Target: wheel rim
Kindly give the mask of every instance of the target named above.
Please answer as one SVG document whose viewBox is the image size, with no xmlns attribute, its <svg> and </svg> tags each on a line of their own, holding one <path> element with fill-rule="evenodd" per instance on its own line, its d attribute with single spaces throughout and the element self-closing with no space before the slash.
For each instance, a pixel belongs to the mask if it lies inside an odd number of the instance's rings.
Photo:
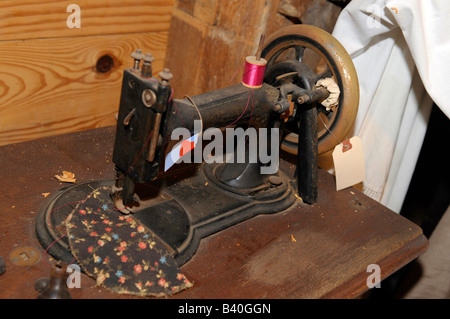
<svg viewBox="0 0 450 319">
<path fill-rule="evenodd" d="M 266 69 L 265 82 L 277 87 L 279 78 L 292 76 L 292 81 L 301 81 L 300 86 L 309 89 L 307 85 L 313 86 L 320 78 L 332 77 L 338 85 L 341 92 L 338 105 L 334 110 L 327 111 L 320 103 L 316 103 L 319 119 L 318 125 L 319 129 L 318 138 L 319 154 L 327 152 L 341 141 L 345 140 L 352 127 L 357 112 L 359 101 L 359 87 L 357 75 L 352 60 L 341 44 L 330 34 L 319 28 L 307 25 L 294 25 L 279 30 L 268 38 L 260 55 L 268 61 Z M 285 136 L 282 142 L 281 148 L 291 154 L 297 154 L 298 135 L 289 128 L 293 124 L 285 123 Z M 298 78 L 291 74 L 293 70 L 283 69 L 283 64 L 292 63 L 302 64 L 308 66 L 314 75 L 308 75 L 306 80 L 303 74 L 297 74 Z M 316 65 L 308 65 L 315 60 Z M 288 72 L 283 74 L 279 72 Z"/>
</svg>

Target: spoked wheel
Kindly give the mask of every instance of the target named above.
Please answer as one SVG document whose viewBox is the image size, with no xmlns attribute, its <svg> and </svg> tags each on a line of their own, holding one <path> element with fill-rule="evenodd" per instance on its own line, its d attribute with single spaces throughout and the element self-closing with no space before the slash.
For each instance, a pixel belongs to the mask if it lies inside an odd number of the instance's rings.
<svg viewBox="0 0 450 319">
<path fill-rule="evenodd" d="M 359 85 L 356 71 L 350 56 L 344 48 L 332 35 L 321 29 L 310 25 L 293 25 L 279 30 L 270 36 L 265 42 L 261 56 L 268 61 L 263 81 L 273 86 L 278 87 L 287 82 L 291 82 L 304 89 L 311 90 L 320 79 L 332 78 L 339 88 L 340 92 L 337 106 L 328 109 L 317 102 L 316 107 L 318 114 L 318 153 L 322 154 L 332 149 L 341 141 L 345 140 L 355 120 L 359 103 Z M 285 135 L 281 144 L 281 148 L 288 153 L 297 154 L 297 145 L 299 137 L 297 133 L 296 122 L 287 120 L 285 127 Z"/>
</svg>

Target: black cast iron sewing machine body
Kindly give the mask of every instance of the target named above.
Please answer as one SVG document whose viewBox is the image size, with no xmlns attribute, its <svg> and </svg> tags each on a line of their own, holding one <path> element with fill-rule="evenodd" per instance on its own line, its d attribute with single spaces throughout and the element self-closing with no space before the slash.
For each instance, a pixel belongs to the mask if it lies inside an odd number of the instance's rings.
<svg viewBox="0 0 450 319">
<path fill-rule="evenodd" d="M 100 185 L 111 186 L 111 196 L 116 208 L 122 213 L 130 213 L 167 244 L 180 266 L 193 256 L 202 238 L 257 215 L 275 213 L 288 209 L 300 199 L 307 204 L 316 203 L 318 194 L 317 182 L 318 154 L 329 150 L 348 133 L 356 115 L 359 89 L 355 70 L 347 53 L 331 35 L 315 27 L 300 25 L 281 29 L 267 40 L 264 48 L 260 46 L 261 58 L 267 61 L 263 84 L 258 88 L 250 88 L 241 83 L 185 99 L 174 99 L 170 82 L 173 76 L 167 68 L 159 73 L 157 78 L 152 75 L 151 54 L 143 55 L 138 50 L 133 54 L 134 66 L 124 71 L 113 156 L 117 174 L 115 181 L 100 182 L 83 190 L 81 186 L 76 191 L 85 192 Z M 257 135 L 262 138 L 252 139 L 249 133 L 244 138 L 244 155 L 238 160 L 238 146 L 234 153 L 214 154 L 204 151 L 211 140 L 205 142 L 205 133 L 214 128 L 225 134 L 227 130 L 240 127 L 245 133 L 251 128 L 257 129 Z M 203 142 L 179 156 L 187 162 L 197 152 L 202 158 L 194 163 L 181 163 L 164 172 L 167 155 L 183 138 L 171 134 L 181 127 L 191 136 L 197 135 Z M 340 90 L 337 108 L 326 109 L 319 104 L 330 95 L 329 90 L 315 84 L 322 78 L 333 78 Z M 295 175 L 287 176 L 278 167 L 280 146 L 284 150 L 297 156 Z M 304 60 L 307 49 L 314 52 L 325 62 L 325 68 L 318 72 Z M 38 236 L 44 246 L 53 241 L 51 229 L 40 230 L 38 225 Z M 51 208 L 59 204 L 61 196 L 48 206 L 42 220 L 46 220 Z M 252 157 L 254 151 L 265 149 L 266 160 L 261 160 L 260 156 Z M 60 258 L 70 260 L 67 247 L 61 247 Z M 217 161 L 207 161 L 211 156 Z M 64 211 L 59 219 L 64 220 Z M 226 135 L 223 146 L 228 142 Z"/>
<path fill-rule="evenodd" d="M 131 212 L 133 204 L 137 204 L 134 195 L 134 184 L 151 182 L 162 175 L 161 167 L 164 162 L 164 155 L 168 153 L 173 130 L 183 127 L 193 134 L 195 130 L 194 121 L 201 121 L 202 129 L 227 127 L 231 122 L 235 126 L 263 128 L 280 128 L 280 115 L 289 108 L 286 90 L 283 94 L 283 88 L 288 86 L 296 99 L 306 95 L 314 97 L 311 102 L 328 96 L 328 91 L 321 89 L 310 91 L 291 84 L 282 85 L 281 89 L 264 83 L 261 88 L 251 89 L 241 84 L 235 85 L 183 100 L 173 99 L 169 82 L 170 73 L 167 69 L 160 73 L 161 80 L 143 75 L 140 69 L 133 68 L 125 70 L 124 74 L 113 158 L 118 173 L 114 191 L 117 205 L 124 213 L 128 208 Z M 309 170 L 306 174 L 313 175 L 317 162 L 317 136 L 316 119 L 313 114 L 303 119 L 309 110 L 313 108 L 313 104 L 306 104 L 292 116 L 296 122 L 307 121 L 299 129 L 310 135 L 304 137 L 310 151 L 305 158 L 300 157 L 301 162 L 308 161 Z M 229 167 L 235 167 L 233 186 L 246 188 L 260 186 L 261 180 L 258 168 L 262 163 L 230 163 Z M 317 194 L 315 181 L 313 176 L 310 181 L 298 190 L 303 194 L 308 193 L 306 201 L 310 203 L 315 202 Z M 229 177 L 222 176 L 221 180 L 225 183 L 231 184 Z M 252 167 L 250 173 L 248 167 Z"/>
<path fill-rule="evenodd" d="M 112 189 L 112 195 L 116 208 L 126 214 L 132 212 L 176 251 L 181 263 L 190 258 L 200 238 L 258 214 L 283 211 L 296 202 L 296 191 L 306 203 L 314 203 L 317 198 L 317 117 L 313 102 L 327 97 L 330 93 L 324 89 L 305 89 L 289 81 L 277 87 L 264 83 L 260 89 L 249 88 L 242 84 L 238 84 L 182 100 L 173 98 L 169 80 L 173 77 L 167 69 L 159 74 L 160 80 L 141 70 L 137 62 L 134 68 L 126 69 L 124 74 L 113 158 L 117 172 L 116 182 Z M 278 158 L 274 159 L 276 163 L 249 162 L 249 149 L 257 149 L 255 141 L 247 138 L 245 162 L 234 161 L 230 163 L 225 160 L 218 163 L 201 163 L 194 175 L 174 182 L 176 186 L 165 184 L 162 169 L 165 157 L 173 145 L 171 138 L 174 130 L 182 127 L 195 134 L 194 120 L 201 121 L 202 131 L 212 128 L 236 127 L 268 129 L 264 147 L 269 153 L 278 155 L 278 149 L 270 149 L 275 145 L 279 148 L 279 134 L 275 135 L 276 143 L 272 143 L 270 132 L 277 132 L 281 125 L 281 114 L 289 111 L 288 93 L 296 106 L 290 117 L 298 125 L 300 137 L 297 173 L 301 178 L 286 176 L 277 168 Z M 162 203 L 142 204 L 156 198 L 161 190 L 174 200 L 170 216 L 157 216 L 157 211 L 166 210 L 156 207 Z M 135 186 L 143 183 L 153 183 L 155 187 L 153 194 L 140 195 Z M 261 168 L 268 164 L 277 166 L 270 174 L 261 174 Z M 306 86 L 313 87 L 316 78 L 311 75 Z M 308 103 L 300 104 L 299 99 L 307 97 Z M 172 212 L 176 201 L 178 213 Z M 304 72 L 307 77 L 313 72 Z M 192 241 L 196 242 L 191 250 Z"/>
</svg>

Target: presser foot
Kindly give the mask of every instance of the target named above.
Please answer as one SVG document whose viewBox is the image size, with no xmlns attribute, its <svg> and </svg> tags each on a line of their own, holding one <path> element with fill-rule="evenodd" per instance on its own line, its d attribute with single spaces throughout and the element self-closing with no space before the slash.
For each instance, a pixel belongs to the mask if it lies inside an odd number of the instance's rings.
<svg viewBox="0 0 450 319">
<path fill-rule="evenodd" d="M 125 215 L 128 215 L 134 213 L 139 206 L 140 200 L 139 196 L 137 194 L 133 194 L 133 196 L 132 205 L 126 205 L 124 204 L 122 196 L 123 188 L 112 185 L 110 194 L 111 198 L 113 201 L 115 209 L 119 211 L 121 213 Z"/>
</svg>

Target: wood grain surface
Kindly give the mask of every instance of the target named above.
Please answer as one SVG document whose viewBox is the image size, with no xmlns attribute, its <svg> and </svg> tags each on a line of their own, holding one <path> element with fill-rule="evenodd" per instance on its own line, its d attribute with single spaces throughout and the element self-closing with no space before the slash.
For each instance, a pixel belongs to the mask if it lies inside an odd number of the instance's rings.
<svg viewBox="0 0 450 319">
<path fill-rule="evenodd" d="M 71 1 L 15 0 L 0 1 L 0 40 L 14 40 L 97 35 L 156 32 L 169 30 L 173 0 L 99 0 L 93 1 L 83 0 Z M 67 12 L 67 7 L 74 2 L 80 7 L 81 17 L 81 28 L 68 28 L 66 22 L 72 12 Z"/>
<path fill-rule="evenodd" d="M 67 21 L 72 12 L 66 8 L 74 1 L 13 0 L 15 1 L 0 1 L 0 145 L 21 142 L 47 136 L 56 135 L 115 124 L 115 114 L 118 110 L 123 70 L 134 65 L 130 55 L 136 49 L 152 53 L 155 59 L 153 69 L 155 74 L 162 70 L 165 56 L 173 4 L 173 0 L 152 0 L 146 1 L 134 0 L 118 1 L 120 0 L 75 1 L 80 8 L 81 28 L 68 28 Z M 98 58 L 108 54 L 113 60 L 114 65 L 111 70 L 105 73 L 99 73 L 95 68 Z"/>
<path fill-rule="evenodd" d="M 152 52 L 155 59 L 153 66 L 156 74 L 162 69 L 168 32 L 152 33 L 67 38 L 4 42 L 0 42 L 0 145 L 34 139 L 40 137 L 55 135 L 114 124 L 119 105 L 123 70 L 134 65 L 130 55 L 136 48 L 140 48 L 145 52 Z M 98 59 L 106 54 L 113 58 L 114 65 L 110 72 L 104 73 L 97 72 L 95 67 Z"/>
</svg>

